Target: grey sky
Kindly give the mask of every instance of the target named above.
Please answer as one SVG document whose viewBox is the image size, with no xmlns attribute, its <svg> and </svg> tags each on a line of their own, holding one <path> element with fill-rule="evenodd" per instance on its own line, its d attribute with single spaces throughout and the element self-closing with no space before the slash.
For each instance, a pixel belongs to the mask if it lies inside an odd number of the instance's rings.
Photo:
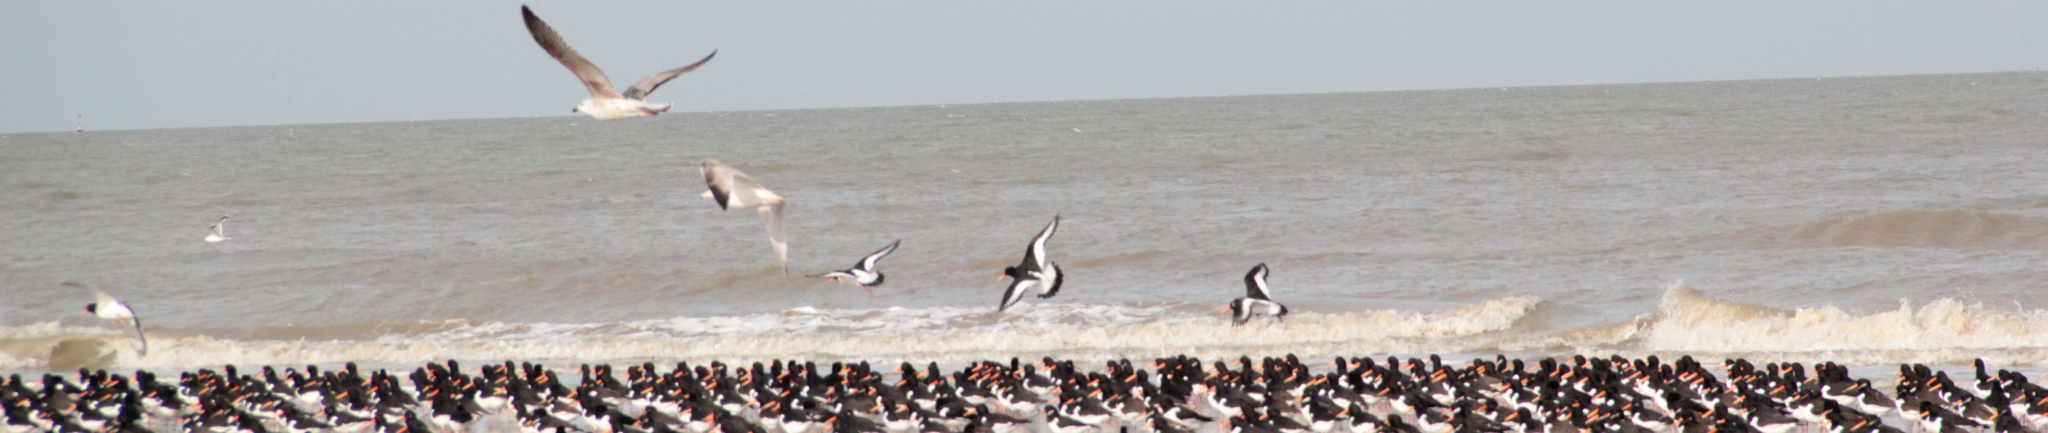
<svg viewBox="0 0 2048 433">
<path fill-rule="evenodd" d="M 818 1 L 758 2 L 527 2 L 571 43 L 624 86 L 643 75 L 687 64 L 718 48 L 720 55 L 706 66 L 661 88 L 649 101 L 676 103 L 675 112 L 1263 94 L 2036 70 L 2048 62 L 2048 2 L 1795 2 L 1449 1 L 1413 2 L 1323 1 L 1253 2 L 1123 1 Z M 71 2 L 0 2 L 0 132 L 68 131 L 81 113 L 92 130 L 547 116 L 563 116 L 588 94 L 530 39 L 519 17 L 518 2 L 169 2 L 115 0 Z"/>
</svg>

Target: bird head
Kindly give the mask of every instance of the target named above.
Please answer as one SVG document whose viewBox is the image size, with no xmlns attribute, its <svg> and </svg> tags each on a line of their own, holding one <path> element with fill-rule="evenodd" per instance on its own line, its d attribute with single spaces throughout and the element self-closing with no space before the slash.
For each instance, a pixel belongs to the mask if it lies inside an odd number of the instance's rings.
<svg viewBox="0 0 2048 433">
<path fill-rule="evenodd" d="M 97 308 L 97 303 L 92 303 L 86 305 L 82 314 L 90 315 L 91 314 L 96 314 Z"/>
<path fill-rule="evenodd" d="M 1250 318 L 1250 313 L 1245 310 L 1251 307 L 1247 301 L 1248 298 L 1240 298 L 1229 303 L 1227 308 L 1218 311 L 1229 311 L 1232 316 L 1234 326 L 1241 326 L 1248 322 Z"/>
</svg>

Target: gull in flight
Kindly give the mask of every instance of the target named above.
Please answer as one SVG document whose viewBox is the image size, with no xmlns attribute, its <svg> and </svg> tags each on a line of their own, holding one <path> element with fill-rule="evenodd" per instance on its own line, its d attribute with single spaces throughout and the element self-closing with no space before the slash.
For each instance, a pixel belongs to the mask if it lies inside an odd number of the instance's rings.
<svg viewBox="0 0 2048 433">
<path fill-rule="evenodd" d="M 1232 312 L 1233 325 L 1242 325 L 1248 322 L 1254 315 L 1262 313 L 1273 316 L 1277 321 L 1289 313 L 1287 307 L 1271 299 L 1266 279 L 1269 271 L 1265 263 L 1260 263 L 1244 276 L 1247 293 L 1245 297 L 1234 300 L 1223 310 Z"/>
<path fill-rule="evenodd" d="M 209 228 L 209 234 L 203 239 L 207 242 L 214 243 L 232 239 L 224 235 L 224 223 L 228 220 L 229 216 L 223 216 L 213 225 Z"/>
<path fill-rule="evenodd" d="M 646 76 L 623 92 L 616 91 L 607 75 L 565 42 L 562 37 L 523 4 L 522 12 L 526 26 L 535 40 L 547 53 L 565 66 L 583 82 L 592 97 L 581 102 L 572 112 L 580 112 L 601 120 L 613 120 L 641 116 L 651 116 L 667 111 L 673 106 L 669 103 L 653 104 L 645 101 L 646 97 L 664 83 L 699 68 L 717 54 L 715 50 L 702 60 L 687 66 Z"/>
<path fill-rule="evenodd" d="M 144 335 L 141 322 L 130 307 L 106 293 L 95 285 L 72 282 L 66 282 L 62 285 L 88 290 L 94 295 L 96 302 L 85 306 L 83 314 L 92 314 L 102 319 L 107 319 L 118 325 L 124 320 L 132 323 L 141 344 L 139 354 L 146 357 L 148 349 L 146 336 Z"/>
<path fill-rule="evenodd" d="M 765 188 L 740 171 L 712 159 L 705 159 L 700 168 L 700 172 L 704 177 L 709 189 L 700 196 L 713 199 L 723 210 L 735 207 L 758 209 L 771 242 L 778 255 L 784 275 L 788 275 L 787 258 L 787 246 L 783 226 L 783 210 L 786 202 L 783 197 Z"/>
<path fill-rule="evenodd" d="M 1025 252 L 1023 260 L 1019 265 L 1005 268 L 1003 275 L 1014 279 L 1006 291 L 997 310 L 1002 311 L 1019 302 L 1028 290 L 1035 287 L 1041 292 L 1039 298 L 1044 299 L 1052 297 L 1058 293 L 1063 282 L 1063 274 L 1057 264 L 1049 260 L 1046 249 L 1046 243 L 1056 232 L 1059 222 L 1058 215 L 1035 237 Z"/>
<path fill-rule="evenodd" d="M 900 244 L 900 239 L 887 246 L 867 256 L 851 268 L 827 273 L 808 276 L 813 278 L 822 277 L 835 282 L 843 278 L 855 282 L 872 296 L 873 294 L 870 288 L 881 284 L 884 280 L 884 275 L 876 269 L 877 262 L 883 257 L 894 251 Z"/>
</svg>

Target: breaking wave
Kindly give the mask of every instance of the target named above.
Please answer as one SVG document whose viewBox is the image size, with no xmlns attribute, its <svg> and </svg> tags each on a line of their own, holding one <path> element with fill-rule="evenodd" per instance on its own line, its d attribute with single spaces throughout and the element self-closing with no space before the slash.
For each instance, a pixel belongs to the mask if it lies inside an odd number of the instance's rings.
<svg viewBox="0 0 2048 433">
<path fill-rule="evenodd" d="M 1824 360 L 1865 365 L 1900 363 L 1965 364 L 1976 358 L 2011 364 L 2033 364 L 2048 355 L 2048 311 L 1992 308 L 1947 297 L 1916 307 L 1902 299 L 1897 310 L 1854 312 L 1828 306 L 1787 310 L 1710 298 L 1679 280 L 1668 285 L 1657 311 L 1624 323 L 1558 332 L 1517 347 L 1527 349 L 1564 347 L 1566 351 L 1588 353 L 1684 354 L 1811 362 Z"/>
<path fill-rule="evenodd" d="M 1135 357 L 1182 353 L 1219 355 L 1258 352 L 1376 353 L 1457 350 L 1472 336 L 1507 330 L 1542 301 L 1524 296 L 1497 299 L 1435 312 L 1375 311 L 1325 314 L 1297 312 L 1281 321 L 1262 320 L 1246 326 L 1232 326 L 1217 312 L 1190 304 L 1135 305 L 1050 303 L 1030 306 L 1023 312 L 998 313 L 984 308 L 945 307 L 918 309 L 833 310 L 804 307 L 773 313 L 590 324 L 500 323 L 461 324 L 445 330 L 392 334 L 366 340 L 232 339 L 153 330 L 149 356 L 134 357 L 128 337 L 111 328 L 64 327 L 51 323 L 0 329 L 0 370 L 106 367 L 188 368 L 226 363 L 251 364 L 413 363 L 444 359 L 608 361 L 619 360 L 764 359 L 768 358 L 966 360 L 1012 357 Z"/>
<path fill-rule="evenodd" d="M 1832 306 L 1781 310 L 1722 301 L 1701 296 L 1683 282 L 1675 282 L 1668 288 L 1659 319 L 1645 329 L 1643 344 L 1649 351 L 1742 354 L 1825 355 L 1833 359 L 1858 359 L 1873 362 L 1961 362 L 1975 357 L 2030 362 L 2038 361 L 2048 346 L 2048 311 L 1988 308 L 1982 304 L 1944 298 L 1916 307 L 1904 299 L 1895 310 L 1854 313 Z"/>
<path fill-rule="evenodd" d="M 1309 356 L 1439 353 L 1485 355 L 1652 354 L 1736 357 L 1810 362 L 1823 360 L 1866 365 L 1906 362 L 1960 364 L 1976 357 L 2008 364 L 2031 363 L 2048 356 L 2048 311 L 1993 308 L 1945 298 L 1917 306 L 1903 301 L 1892 311 L 1852 312 L 1831 306 L 1783 309 L 1711 298 L 1680 281 L 1668 284 L 1657 310 L 1625 322 L 1563 330 L 1528 329 L 1545 301 L 1533 296 L 1506 297 L 1430 312 L 1383 310 L 1337 313 L 1299 312 L 1279 321 L 1265 320 L 1234 327 L 1221 314 L 1199 304 L 1038 304 L 1008 313 L 961 307 L 861 309 L 797 308 L 771 313 L 579 324 L 444 321 L 376 325 L 384 334 L 354 339 L 291 338 L 292 331 L 329 332 L 323 329 L 265 329 L 241 338 L 153 329 L 149 356 L 135 357 L 130 337 L 111 327 L 71 327 L 49 322 L 19 327 L 0 327 L 0 371 L 117 367 L 182 369 L 224 364 L 405 364 L 447 359 L 588 362 L 767 359 L 960 361 L 1046 356 L 1077 359 L 1142 358 L 1183 354 L 1208 358 L 1290 353 Z"/>
</svg>

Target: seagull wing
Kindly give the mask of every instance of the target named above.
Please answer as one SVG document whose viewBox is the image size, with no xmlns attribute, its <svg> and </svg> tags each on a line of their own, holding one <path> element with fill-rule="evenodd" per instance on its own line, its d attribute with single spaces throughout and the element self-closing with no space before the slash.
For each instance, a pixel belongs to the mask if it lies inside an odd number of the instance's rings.
<svg viewBox="0 0 2048 433">
<path fill-rule="evenodd" d="M 139 315 L 135 315 L 131 310 L 131 319 L 133 323 L 136 334 L 140 342 L 140 348 L 138 352 L 139 356 L 146 356 L 148 352 L 148 344 Z"/>
<path fill-rule="evenodd" d="M 859 265 L 859 269 L 871 271 L 875 269 L 876 263 L 883 257 L 891 253 L 897 248 L 900 243 L 900 238 L 884 248 L 873 253 L 862 260 Z"/>
<path fill-rule="evenodd" d="M 227 216 L 224 216 L 214 224 L 210 229 L 210 234 L 214 236 L 225 237 L 224 232 L 224 225 L 228 218 Z"/>
<path fill-rule="evenodd" d="M 582 56 L 565 42 L 561 36 L 526 7 L 522 5 L 522 13 L 527 27 L 537 43 L 549 54 L 574 73 L 583 83 L 592 96 L 598 98 L 617 98 L 622 97 L 613 87 L 607 76 L 595 65 Z"/>
<path fill-rule="evenodd" d="M 779 260 L 785 274 L 788 275 L 787 258 L 787 247 L 783 224 L 783 217 L 784 203 L 778 199 L 758 208 L 762 217 L 765 228 L 769 235 L 771 243 L 778 254 Z"/>
<path fill-rule="evenodd" d="M 732 207 L 756 207 L 782 201 L 781 197 L 753 180 L 743 172 L 714 160 L 706 159 L 699 171 L 704 175 L 712 197 L 718 201 L 722 209 L 728 209 Z"/>
<path fill-rule="evenodd" d="M 1269 272 L 1268 268 L 1263 262 L 1257 265 L 1244 277 L 1247 290 L 1246 297 L 1255 299 L 1271 301 L 1271 299 L 1266 279 Z"/>
<path fill-rule="evenodd" d="M 663 84 L 673 79 L 695 70 L 713 58 L 717 53 L 715 49 L 711 54 L 699 61 L 690 65 L 675 69 L 647 76 L 623 92 L 622 96 L 629 99 L 642 100 Z"/>
<path fill-rule="evenodd" d="M 744 173 L 727 167 L 726 185 L 731 196 L 729 205 L 740 207 L 756 207 L 781 202 L 782 198 L 777 194 L 767 189 Z"/>
<path fill-rule="evenodd" d="M 63 285 L 87 290 L 94 295 L 96 304 L 111 307 L 120 302 L 99 288 L 95 285 L 88 283 L 66 282 L 61 284 Z"/>
</svg>

